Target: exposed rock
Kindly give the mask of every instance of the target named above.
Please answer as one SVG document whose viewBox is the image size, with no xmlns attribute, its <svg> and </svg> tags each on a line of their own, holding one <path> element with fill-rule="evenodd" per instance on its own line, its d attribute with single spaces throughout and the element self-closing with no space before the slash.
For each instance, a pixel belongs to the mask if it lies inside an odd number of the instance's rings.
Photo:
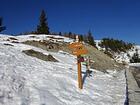
<svg viewBox="0 0 140 105">
<path fill-rule="evenodd" d="M 59 62 L 51 55 L 44 55 L 43 53 L 36 51 L 35 51 L 31 49 L 30 50 L 26 50 L 22 51 L 24 53 L 30 56 L 32 56 L 42 60 L 46 61 Z"/>
<path fill-rule="evenodd" d="M 4 43 L 4 45 L 11 46 L 15 46 L 13 45 L 8 43 Z"/>
<path fill-rule="evenodd" d="M 9 37 L 10 40 L 19 40 L 13 37 Z"/>
</svg>

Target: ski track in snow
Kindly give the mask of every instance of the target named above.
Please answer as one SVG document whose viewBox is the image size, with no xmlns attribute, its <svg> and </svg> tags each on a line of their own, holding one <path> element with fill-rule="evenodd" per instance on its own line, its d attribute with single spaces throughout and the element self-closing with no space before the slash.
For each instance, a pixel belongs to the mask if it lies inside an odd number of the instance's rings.
<svg viewBox="0 0 140 105">
<path fill-rule="evenodd" d="M 1 42 L 0 45 L 0 105 L 124 105 L 125 97 L 125 91 L 126 83 L 125 78 L 124 71 L 114 71 L 108 70 L 109 74 L 105 74 L 102 72 L 92 69 L 93 72 L 92 77 L 89 78 L 87 77 L 84 82 L 83 88 L 82 90 L 78 89 L 77 84 L 77 73 L 76 58 L 72 55 L 66 53 L 58 52 L 59 53 L 49 52 L 32 46 L 21 44 L 12 44 L 15 46 L 7 46 L 2 44 L 11 42 Z M 49 62 L 43 61 L 39 59 L 25 55 L 21 50 L 32 49 L 42 52 L 45 54 L 50 54 L 54 56 L 60 62 Z M 82 65 L 82 71 L 85 72 L 86 67 Z M 84 77 L 84 74 L 81 75 Z"/>
</svg>

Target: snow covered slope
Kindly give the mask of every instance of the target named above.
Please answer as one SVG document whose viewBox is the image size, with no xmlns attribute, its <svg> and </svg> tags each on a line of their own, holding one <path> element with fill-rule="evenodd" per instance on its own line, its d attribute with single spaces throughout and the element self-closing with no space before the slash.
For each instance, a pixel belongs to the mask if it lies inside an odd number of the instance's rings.
<svg viewBox="0 0 140 105">
<path fill-rule="evenodd" d="M 84 82 L 82 90 L 78 89 L 77 84 L 77 74 L 76 57 L 65 52 L 61 51 L 55 53 L 46 51 L 39 48 L 19 43 L 11 43 L 11 40 L 7 40 L 10 36 L 0 36 L 0 105 L 124 105 L 125 100 L 126 84 L 125 78 L 124 71 L 116 71 L 108 70 L 108 74 L 92 69 L 93 73 L 91 78 L 85 77 L 85 73 L 86 69 L 84 65 L 82 65 L 83 79 Z M 43 61 L 34 57 L 29 56 L 22 53 L 23 50 L 27 50 L 32 49 L 36 51 L 42 52 L 44 54 L 50 54 L 54 56 L 59 62 L 49 62 Z M 18 42 L 25 40 L 31 40 L 29 36 L 17 36 L 16 38 Z M 36 36 L 43 39 L 44 36 Z M 67 39 L 66 39 L 67 42 L 72 41 Z"/>
<path fill-rule="evenodd" d="M 130 60 L 134 53 L 136 53 L 136 48 L 138 51 L 139 56 L 140 54 L 140 45 L 134 45 L 134 48 L 126 52 L 116 53 L 114 52 L 113 56 L 114 60 L 118 62 L 119 63 L 125 62 L 126 63 L 130 63 Z M 100 50 L 105 51 L 105 49 L 100 47 L 99 45 L 101 41 L 102 40 L 95 40 L 96 44 L 96 45 L 99 51 Z"/>
<path fill-rule="evenodd" d="M 121 52 L 120 54 L 116 53 L 115 56 L 115 60 L 120 63 L 124 62 L 129 63 L 130 63 L 130 60 L 134 53 L 136 53 L 136 48 L 138 51 L 139 56 L 140 54 L 140 46 L 139 45 L 135 45 L 134 48 L 126 52 L 127 53 Z"/>
</svg>

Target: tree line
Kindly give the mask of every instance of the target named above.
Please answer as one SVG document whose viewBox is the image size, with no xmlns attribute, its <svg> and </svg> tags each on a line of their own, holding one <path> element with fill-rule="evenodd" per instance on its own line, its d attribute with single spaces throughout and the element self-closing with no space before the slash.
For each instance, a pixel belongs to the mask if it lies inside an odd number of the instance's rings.
<svg viewBox="0 0 140 105">
<path fill-rule="evenodd" d="M 104 38 L 100 41 L 102 42 L 99 44 L 100 47 L 105 48 L 106 51 L 110 51 L 109 50 L 116 52 L 125 52 L 131 49 L 132 47 L 133 49 L 133 44 L 124 42 L 124 41 L 116 39 L 110 38 Z"/>
</svg>

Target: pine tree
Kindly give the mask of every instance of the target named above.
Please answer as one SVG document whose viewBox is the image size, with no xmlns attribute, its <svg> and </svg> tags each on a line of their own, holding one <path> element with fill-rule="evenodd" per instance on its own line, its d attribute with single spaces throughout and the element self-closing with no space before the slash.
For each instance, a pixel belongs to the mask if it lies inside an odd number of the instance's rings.
<svg viewBox="0 0 140 105">
<path fill-rule="evenodd" d="M 133 47 L 133 44 L 129 43 L 127 43 L 121 40 L 117 40 L 112 38 L 103 38 L 99 46 L 104 48 L 107 50 L 105 51 L 111 50 L 115 52 L 119 52 L 117 53 L 121 52 L 125 52 Z"/>
<path fill-rule="evenodd" d="M 87 35 L 83 35 L 83 41 L 86 43 L 88 43 Z"/>
<path fill-rule="evenodd" d="M 62 36 L 62 34 L 63 33 L 59 32 L 59 35 Z"/>
<path fill-rule="evenodd" d="M 2 18 L 0 16 L 0 32 L 4 31 L 6 28 L 5 26 L 2 26 Z"/>
<path fill-rule="evenodd" d="M 69 38 L 72 38 L 72 32 L 69 32 L 68 35 Z"/>
<path fill-rule="evenodd" d="M 89 31 L 87 36 L 88 44 L 89 44 L 95 47 L 96 47 L 93 36 L 90 30 Z"/>
<path fill-rule="evenodd" d="M 83 40 L 83 35 L 79 35 L 79 41 L 83 41 L 84 39 Z"/>
<path fill-rule="evenodd" d="M 42 10 L 40 17 L 40 22 L 38 26 L 37 27 L 37 33 L 40 34 L 50 34 L 47 20 L 46 15 L 44 10 Z"/>
<path fill-rule="evenodd" d="M 0 26 L 2 26 L 2 18 L 0 16 Z"/>
</svg>

